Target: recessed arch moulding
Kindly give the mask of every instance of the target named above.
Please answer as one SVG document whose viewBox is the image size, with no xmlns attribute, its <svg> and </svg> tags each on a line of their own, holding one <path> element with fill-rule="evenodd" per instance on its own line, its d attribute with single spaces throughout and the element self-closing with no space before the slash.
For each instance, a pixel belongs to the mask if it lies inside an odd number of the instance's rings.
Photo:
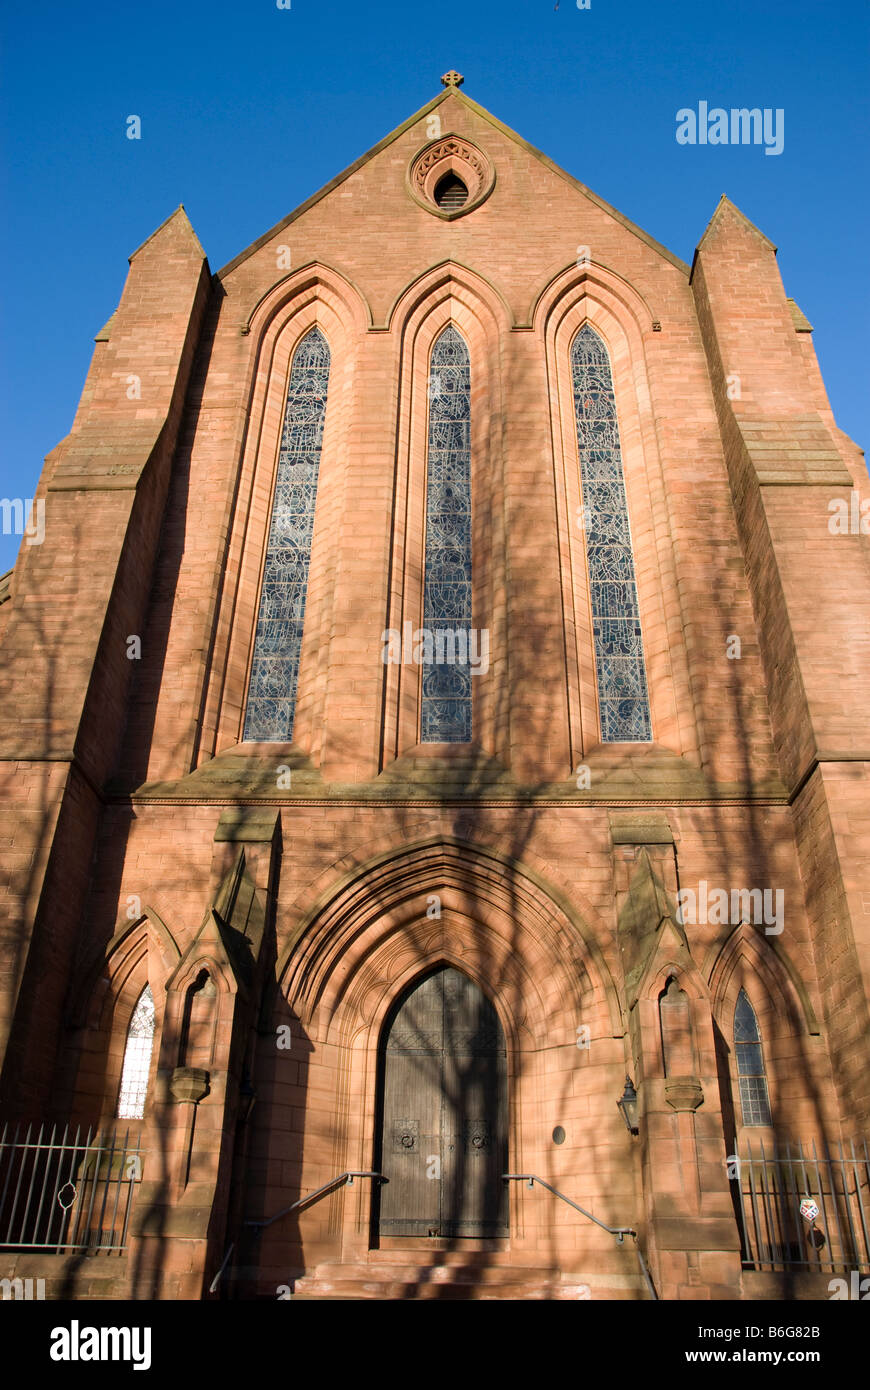
<svg viewBox="0 0 870 1390">
<path fill-rule="evenodd" d="M 713 1012 L 723 1039 L 733 1040 L 735 1010 L 740 990 L 745 989 L 756 1016 L 762 1041 L 771 1110 L 778 1127 L 780 1142 L 785 1132 L 796 1138 L 809 1134 L 840 1135 L 847 1143 L 852 1133 L 842 1128 L 830 1063 L 825 1052 L 822 1026 L 812 1000 L 816 990 L 807 984 L 799 955 L 783 947 L 778 937 L 760 937 L 757 928 L 743 922 L 717 950 L 711 946 L 708 969 Z M 738 1076 L 733 1046 L 727 1056 L 731 1095 L 730 1111 L 738 1141 L 774 1138 L 774 1130 L 745 1129 L 738 1099 Z M 803 1078 L 799 1089 L 793 1084 L 796 1077 Z"/>
<path fill-rule="evenodd" d="M 510 1164 L 554 1179 L 552 1130 L 562 1124 L 568 1137 L 558 1150 L 558 1183 L 608 1220 L 628 1220 L 636 1205 L 625 1191 L 625 1162 L 615 1207 L 608 1164 L 624 1159 L 617 1106 L 626 1064 L 620 1004 L 598 944 L 602 929 L 593 912 L 584 920 L 527 866 L 457 841 L 438 840 L 386 855 L 352 872 L 305 913 L 278 961 L 279 997 L 276 1020 L 292 1019 L 295 1050 L 276 1054 L 271 1037 L 263 1043 L 257 1067 L 273 1068 L 275 1108 L 259 1120 L 272 1133 L 305 1125 L 305 1132 L 286 1134 L 286 1152 L 298 1144 L 303 1156 L 291 1184 L 282 1187 L 278 1161 L 268 1164 L 264 1200 L 273 1211 L 343 1170 L 370 1168 L 376 1151 L 378 1047 L 390 1008 L 409 985 L 441 964 L 465 972 L 493 1002 L 504 1031 L 508 1051 Z M 635 1274 L 634 1266 L 589 1224 L 565 1223 L 551 1230 L 545 1208 L 512 1193 L 510 1248 L 537 1264 L 547 1258 L 539 1243 L 545 1234 L 572 1268 L 572 1256 L 591 1251 L 615 1272 Z M 300 1218 L 299 1233 L 309 1268 L 313 1258 L 359 1258 L 369 1247 L 370 1190 L 361 1183 L 335 1203 L 328 1233 L 322 1232 L 323 1215 Z M 307 1109 L 279 1115 L 283 1057 L 298 1062 L 298 1087 L 310 1096 Z M 588 1110 L 591 1092 L 613 1093 L 613 1120 L 589 1129 Z M 287 1232 L 264 1232 L 263 1268 L 287 1258 Z M 578 1047 L 580 1025 L 589 1029 L 590 1046 Z"/>
<path fill-rule="evenodd" d="M 566 668 L 572 765 L 576 767 L 599 742 L 598 697 L 588 575 L 581 524 L 582 497 L 570 357 L 571 344 L 580 328 L 587 322 L 602 339 L 610 357 L 628 507 L 650 701 L 653 742 L 696 762 L 700 757 L 698 730 L 691 706 L 677 699 L 677 691 L 690 689 L 667 495 L 651 397 L 646 344 L 652 333 L 653 312 L 638 291 L 615 273 L 592 262 L 560 272 L 542 292 L 532 310 L 533 331 L 546 356 L 564 609 Z"/>
<path fill-rule="evenodd" d="M 490 629 L 493 657 L 488 674 L 474 683 L 476 743 L 507 758 L 510 740 L 505 726 L 497 732 L 493 692 L 503 682 L 506 662 L 504 493 L 501 439 L 504 411 L 499 367 L 512 316 L 488 282 L 466 268 L 446 261 L 410 284 L 392 307 L 386 331 L 373 332 L 369 308 L 357 288 L 335 271 L 318 263 L 287 277 L 259 302 L 245 328 L 253 343 L 248 385 L 250 406 L 212 664 L 205 701 L 199 762 L 241 742 L 262 572 L 290 367 L 296 346 L 315 323 L 323 330 L 331 351 L 329 395 L 320 467 L 293 742 L 328 776 L 357 781 L 363 768 L 371 775 L 418 742 L 420 669 L 389 666 L 383 691 L 380 632 L 421 621 L 425 490 L 428 366 L 432 343 L 451 321 L 466 339 L 472 362 L 472 479 L 475 564 L 473 606 L 475 627 Z M 359 711 L 351 766 L 347 766 L 346 729 L 335 722 L 348 697 L 323 677 L 337 665 L 329 660 L 337 606 L 351 601 L 359 622 L 360 594 L 367 595 L 365 621 L 374 635 L 365 668 L 369 705 Z M 336 537 L 362 504 L 354 490 L 361 480 L 367 489 L 388 489 L 391 516 L 386 517 L 392 552 L 380 562 L 376 551 L 365 557 L 372 574 L 371 593 L 359 576 L 359 546 L 353 546 L 355 573 L 345 572 Z M 387 453 L 373 461 L 361 453 L 354 433 L 365 398 L 364 382 L 389 385 L 389 419 L 399 419 Z"/>
<path fill-rule="evenodd" d="M 472 626 L 489 632 L 490 664 L 486 674 L 471 680 L 473 744 L 508 764 L 510 744 L 508 722 L 498 714 L 498 691 L 507 687 L 508 661 L 505 550 L 505 498 L 502 435 L 505 407 L 500 362 L 510 319 L 504 303 L 486 282 L 463 266 L 448 261 L 429 271 L 405 291 L 390 313 L 390 329 L 399 353 L 399 408 L 393 512 L 392 581 L 386 627 L 401 633 L 408 621 L 416 630 L 422 622 L 425 557 L 425 505 L 429 372 L 432 347 L 448 324 L 454 323 L 469 351 L 471 388 Z M 382 733 L 382 767 L 419 745 L 422 667 L 396 664 L 386 665 Z"/>
<path fill-rule="evenodd" d="M 111 1124 L 116 1117 L 127 1032 L 136 1005 L 145 986 L 151 984 L 155 1005 L 155 1037 L 162 1036 L 166 995 L 164 983 L 180 961 L 180 950 L 170 930 L 153 909 L 145 903 L 142 916 L 133 921 L 123 921 L 103 950 L 79 970 L 71 985 L 65 1024 L 80 1040 L 80 1045 L 63 1049 L 62 1066 L 54 1087 L 54 1099 L 60 1109 L 73 1096 L 72 1109 L 94 1123 Z M 156 1080 L 159 1048 L 155 1047 L 150 1060 L 149 1090 Z M 126 1121 L 134 1132 L 144 1127 L 142 1121 Z"/>
<path fill-rule="evenodd" d="M 339 273 L 323 265 L 310 265 L 283 279 L 258 303 L 245 328 L 253 344 L 246 390 L 249 415 L 226 566 L 226 582 L 217 623 L 213 661 L 207 686 L 199 762 L 241 742 L 259 604 L 261 583 L 290 371 L 295 349 L 314 325 L 319 326 L 331 348 L 329 402 L 324 431 L 300 670 L 316 673 L 327 654 L 335 575 L 329 552 L 340 527 L 348 478 L 347 457 L 352 427 L 353 384 L 358 342 L 370 324 L 370 314 L 359 292 Z M 301 679 L 293 737 L 317 762 L 322 742 L 325 681 Z"/>
</svg>

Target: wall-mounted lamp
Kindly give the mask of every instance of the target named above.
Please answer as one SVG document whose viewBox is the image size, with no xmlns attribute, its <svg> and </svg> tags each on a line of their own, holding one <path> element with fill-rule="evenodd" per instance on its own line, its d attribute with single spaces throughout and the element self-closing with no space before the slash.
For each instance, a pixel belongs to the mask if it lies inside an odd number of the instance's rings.
<svg viewBox="0 0 870 1390">
<path fill-rule="evenodd" d="M 636 1091 L 630 1077 L 626 1074 L 624 1092 L 617 1105 L 622 1114 L 629 1132 L 634 1135 L 639 1134 L 638 1121 L 638 1103 Z"/>
</svg>

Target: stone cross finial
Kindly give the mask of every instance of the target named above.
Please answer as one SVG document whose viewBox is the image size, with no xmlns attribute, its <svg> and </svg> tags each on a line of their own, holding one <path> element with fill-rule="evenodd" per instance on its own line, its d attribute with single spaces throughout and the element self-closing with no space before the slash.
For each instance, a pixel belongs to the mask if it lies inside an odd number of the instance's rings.
<svg viewBox="0 0 870 1390">
<path fill-rule="evenodd" d="M 457 88 L 464 83 L 464 76 L 454 70 L 450 70 L 441 77 L 441 83 L 447 88 Z"/>
</svg>

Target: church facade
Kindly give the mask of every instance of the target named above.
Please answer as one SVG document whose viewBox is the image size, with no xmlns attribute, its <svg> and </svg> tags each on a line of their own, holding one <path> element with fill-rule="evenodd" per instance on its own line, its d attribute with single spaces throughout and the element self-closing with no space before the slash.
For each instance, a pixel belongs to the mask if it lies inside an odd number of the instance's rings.
<svg viewBox="0 0 870 1390">
<path fill-rule="evenodd" d="M 48 456 L 37 495 L 46 529 L 0 584 L 0 863 L 0 1273 L 76 1298 L 472 1297 L 634 1300 L 827 1297 L 830 1278 L 867 1267 L 870 919 L 867 695 L 870 690 L 870 555 L 860 496 L 870 491 L 861 452 L 834 422 L 804 314 L 785 293 L 771 242 L 723 195 L 689 267 L 466 96 L 452 72 L 436 98 L 216 275 L 180 208 L 134 253 L 119 306 L 100 334 L 72 431 Z"/>
</svg>

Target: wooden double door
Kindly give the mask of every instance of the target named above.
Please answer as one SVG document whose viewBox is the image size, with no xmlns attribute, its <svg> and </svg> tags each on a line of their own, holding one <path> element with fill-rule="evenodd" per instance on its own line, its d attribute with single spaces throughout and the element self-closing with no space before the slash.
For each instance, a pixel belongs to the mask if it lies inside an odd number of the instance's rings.
<svg viewBox="0 0 870 1390">
<path fill-rule="evenodd" d="M 469 978 L 453 968 L 443 967 L 423 979 L 402 998 L 386 1028 L 381 1050 L 381 1148 L 379 1166 L 388 1181 L 380 1187 L 378 1229 L 382 1236 L 496 1237 L 508 1235 L 507 1185 L 501 1179 L 507 1168 L 507 1072 L 504 1033 L 493 1005 Z"/>
</svg>

